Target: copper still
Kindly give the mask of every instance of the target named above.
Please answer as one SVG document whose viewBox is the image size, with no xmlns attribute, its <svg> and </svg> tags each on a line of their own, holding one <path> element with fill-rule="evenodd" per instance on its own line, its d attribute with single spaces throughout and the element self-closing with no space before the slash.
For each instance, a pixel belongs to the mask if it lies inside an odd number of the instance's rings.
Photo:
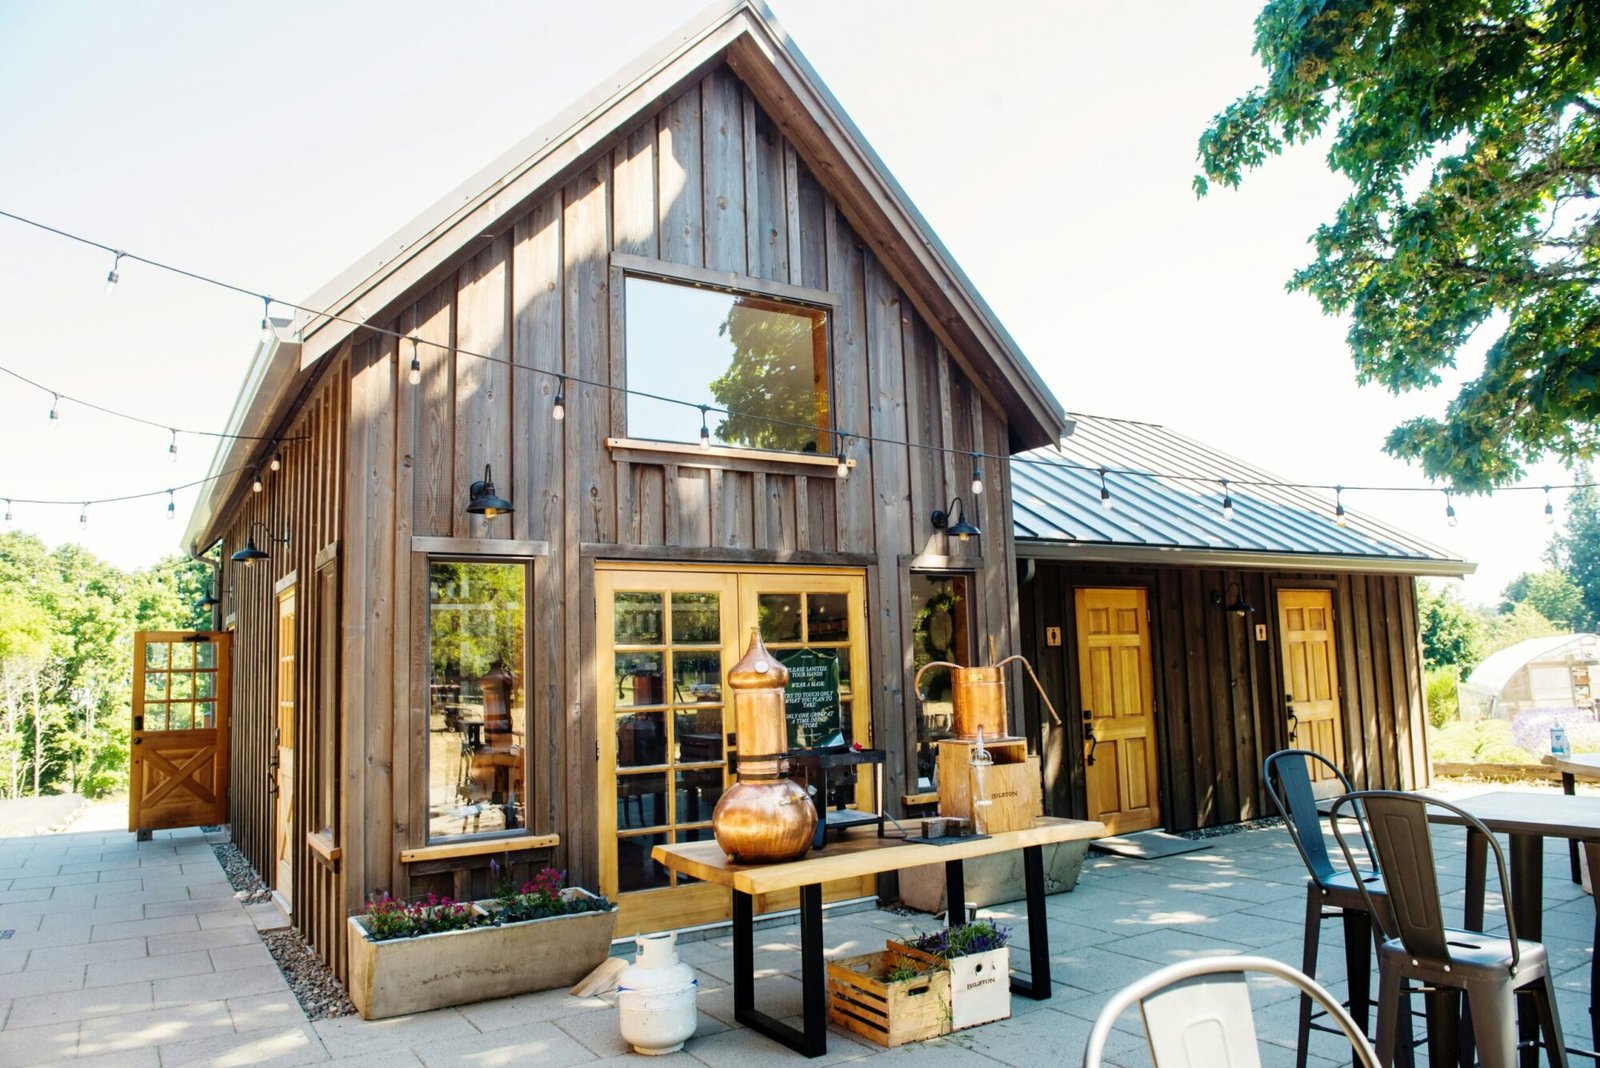
<svg viewBox="0 0 1600 1068">
<path fill-rule="evenodd" d="M 745 655 L 728 671 L 727 682 L 732 691 L 738 758 L 737 782 L 724 792 L 711 815 L 716 842 L 734 863 L 768 863 L 801 859 L 809 849 L 816 829 L 817 812 L 804 788 L 787 777 L 787 726 L 784 711 L 784 691 L 790 674 L 764 646 L 755 628 Z"/>
<path fill-rule="evenodd" d="M 1020 662 L 1035 684 L 1044 705 L 1058 726 L 1061 720 L 1028 661 L 1020 655 L 1014 655 L 990 666 L 969 667 L 941 661 L 927 663 L 915 675 L 914 686 L 919 701 L 925 701 L 921 686 L 923 676 L 932 669 L 943 667 L 950 670 L 952 686 L 952 731 L 955 738 L 968 741 L 984 738 L 1002 740 L 1010 737 L 1007 728 L 1006 688 L 1003 668 L 1014 662 Z M 991 640 L 991 659 L 994 654 Z"/>
</svg>

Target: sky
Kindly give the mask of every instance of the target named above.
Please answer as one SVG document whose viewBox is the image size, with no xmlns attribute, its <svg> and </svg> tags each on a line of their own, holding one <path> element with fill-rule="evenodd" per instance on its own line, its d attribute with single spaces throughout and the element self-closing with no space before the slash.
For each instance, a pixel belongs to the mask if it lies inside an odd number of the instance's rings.
<svg viewBox="0 0 1600 1068">
<path fill-rule="evenodd" d="M 1283 284 L 1312 255 L 1306 240 L 1344 194 L 1315 145 L 1272 161 L 1237 190 L 1194 197 L 1195 143 L 1210 117 L 1261 79 L 1250 48 L 1259 0 L 969 3 L 950 0 L 772 0 L 778 17 L 1067 409 L 1161 423 L 1298 482 L 1422 486 L 1421 473 L 1381 453 L 1385 431 L 1407 417 L 1441 412 L 1453 389 L 1400 397 L 1356 385 L 1341 322 Z M 440 5 L 419 0 L 99 3 L 80 0 L 0 0 L 0 208 L 145 256 L 293 300 L 303 299 L 552 116 L 704 8 L 698 0 L 603 0 Z M 0 365 L 64 393 L 186 429 L 222 429 L 255 349 L 261 303 L 124 261 L 115 293 L 104 292 L 112 257 L 0 218 Z M 168 430 L 136 426 L 63 402 L 51 429 L 51 397 L 0 374 L 0 497 L 80 500 L 156 491 L 149 500 L 89 508 L 14 504 L 12 524 L 55 544 L 72 540 L 128 568 L 176 551 L 195 491 L 174 493 L 177 520 L 166 521 L 167 488 L 204 477 L 213 442 L 182 434 L 173 460 Z M 1345 502 L 1479 563 L 1465 596 L 1489 603 L 1515 574 L 1536 567 L 1550 535 L 1537 492 L 1457 499 L 1458 527 L 1447 527 L 1444 494 L 1345 494 Z M 1571 480 L 1552 464 L 1531 471 L 1531 484 Z"/>
</svg>

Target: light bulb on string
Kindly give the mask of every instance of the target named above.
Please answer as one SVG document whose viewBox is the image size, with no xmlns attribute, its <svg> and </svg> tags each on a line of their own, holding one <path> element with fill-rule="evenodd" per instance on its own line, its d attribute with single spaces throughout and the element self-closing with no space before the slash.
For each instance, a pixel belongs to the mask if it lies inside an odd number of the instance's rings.
<svg viewBox="0 0 1600 1068">
<path fill-rule="evenodd" d="M 1458 524 L 1458 518 L 1453 503 L 1453 492 L 1445 489 L 1444 493 L 1446 497 L 1446 522 L 1449 527 L 1456 527 Z"/>
<path fill-rule="evenodd" d="M 836 458 L 837 463 L 836 474 L 838 479 L 843 480 L 848 478 L 850 471 L 849 460 L 846 449 L 846 440 L 841 434 L 838 439 Z"/>
<path fill-rule="evenodd" d="M 59 423 L 59 402 L 60 398 L 59 394 L 52 393 L 52 404 L 48 414 L 48 423 L 49 429 L 55 429 Z"/>
<path fill-rule="evenodd" d="M 566 414 L 564 393 L 565 387 L 565 375 L 558 375 L 558 384 L 551 411 L 551 416 L 554 421 L 560 422 L 564 420 Z"/>
<path fill-rule="evenodd" d="M 1334 519 L 1336 526 L 1343 528 L 1347 525 L 1347 518 L 1345 509 L 1342 503 L 1342 486 L 1335 486 L 1336 501 L 1335 508 Z"/>
<path fill-rule="evenodd" d="M 1100 480 L 1100 505 L 1105 511 L 1110 511 L 1115 507 L 1107 483 L 1107 472 L 1104 466 L 1097 468 Z"/>
<path fill-rule="evenodd" d="M 1230 493 L 1228 481 L 1223 478 L 1221 485 L 1223 490 L 1222 513 L 1223 518 L 1227 521 L 1233 521 L 1235 514 L 1234 503 Z"/>
<path fill-rule="evenodd" d="M 259 475 L 259 472 L 253 469 L 253 476 L 251 490 L 255 493 L 260 493 L 264 490 L 264 485 Z"/>
<path fill-rule="evenodd" d="M 708 406 L 704 405 L 700 405 L 699 407 L 702 418 L 699 434 L 700 446 L 703 450 L 711 448 L 711 436 L 707 421 Z"/>
<path fill-rule="evenodd" d="M 120 261 L 125 254 L 119 251 L 114 253 L 114 260 L 113 265 L 107 276 L 105 287 L 105 292 L 109 294 L 114 292 L 119 281 L 119 269 Z"/>
<path fill-rule="evenodd" d="M 79 523 L 80 529 L 86 529 L 87 523 L 87 514 L 88 502 L 84 502 L 80 514 Z"/>
<path fill-rule="evenodd" d="M 412 356 L 408 376 L 409 385 L 416 386 L 421 383 L 422 373 L 418 349 L 418 339 L 413 335 L 410 339 L 412 350 Z"/>
<path fill-rule="evenodd" d="M 169 462 L 175 463 L 177 459 L 177 439 L 178 431 L 174 428 L 170 430 L 171 437 L 168 450 L 169 458 Z"/>
<path fill-rule="evenodd" d="M 1543 522 L 1547 525 L 1553 525 L 1555 521 L 1555 517 L 1553 505 L 1551 498 L 1551 487 L 1547 485 L 1543 487 L 1545 498 L 1543 509 Z"/>
<path fill-rule="evenodd" d="M 174 490 L 170 489 L 167 491 L 169 499 L 166 510 L 168 520 L 171 521 L 176 519 Z"/>
<path fill-rule="evenodd" d="M 269 296 L 263 296 L 263 317 L 261 324 L 260 340 L 262 344 L 267 344 L 274 340 L 275 334 L 270 319 L 270 306 L 273 299 Z"/>
<path fill-rule="evenodd" d="M 9 524 L 12 522 L 12 502 L 8 497 L 5 501 L 4 523 Z"/>
<path fill-rule="evenodd" d="M 981 454 L 975 451 L 972 454 L 973 468 L 971 490 L 974 495 L 979 495 L 983 493 L 984 489 L 981 461 Z"/>
<path fill-rule="evenodd" d="M 269 464 L 269 470 L 273 472 L 279 471 L 282 466 L 282 456 L 281 451 L 275 451 L 273 456 Z"/>
</svg>

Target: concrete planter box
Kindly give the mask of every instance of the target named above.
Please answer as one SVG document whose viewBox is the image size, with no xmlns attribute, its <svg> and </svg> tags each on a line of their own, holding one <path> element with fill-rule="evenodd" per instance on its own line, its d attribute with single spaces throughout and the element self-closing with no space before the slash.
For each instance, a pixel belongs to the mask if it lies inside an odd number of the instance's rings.
<svg viewBox="0 0 1600 1068">
<path fill-rule="evenodd" d="M 965 860 L 963 868 L 967 901 L 981 907 L 1022 900 L 1025 896 L 1022 852 L 1017 850 Z M 902 904 L 917 910 L 937 914 L 946 911 L 944 864 L 933 864 L 903 869 L 898 877 Z M 1086 840 L 1044 845 L 1043 850 L 1046 894 L 1071 891 L 1077 883 L 1088 848 Z"/>
<path fill-rule="evenodd" d="M 616 906 L 609 910 L 374 942 L 367 937 L 366 916 L 348 918 L 349 995 L 364 1019 L 380 1019 L 460 1004 L 573 985 L 607 957 L 615 928 Z M 563 894 L 588 894 L 580 889 L 568 889 Z M 486 903 L 474 903 L 482 912 Z"/>
</svg>

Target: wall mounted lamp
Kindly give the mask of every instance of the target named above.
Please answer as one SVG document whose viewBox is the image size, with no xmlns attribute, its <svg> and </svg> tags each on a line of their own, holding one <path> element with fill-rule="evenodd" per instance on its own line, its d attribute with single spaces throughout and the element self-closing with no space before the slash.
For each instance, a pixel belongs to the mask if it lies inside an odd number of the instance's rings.
<svg viewBox="0 0 1600 1068">
<path fill-rule="evenodd" d="M 492 477 L 491 465 L 486 463 L 484 480 L 473 482 L 469 488 L 469 501 L 466 510 L 469 514 L 482 515 L 486 519 L 492 519 L 501 514 L 508 514 L 514 512 L 514 506 L 510 501 L 497 495 Z"/>
<path fill-rule="evenodd" d="M 287 529 L 281 538 L 273 537 L 269 528 L 263 522 L 254 521 L 247 530 L 247 538 L 245 546 L 231 555 L 230 560 L 250 568 L 256 561 L 270 559 L 269 554 L 256 546 L 253 540 L 253 531 L 257 526 L 264 530 L 268 544 L 281 544 L 287 546 L 290 542 L 290 535 Z"/>
<path fill-rule="evenodd" d="M 194 608 L 198 611 L 210 611 L 221 604 L 221 600 L 216 594 L 216 584 L 214 580 L 208 583 L 207 592 L 195 603 Z"/>
<path fill-rule="evenodd" d="M 962 499 L 956 496 L 946 510 L 934 510 L 930 517 L 931 523 L 935 530 L 943 530 L 947 535 L 954 535 L 960 542 L 965 542 L 971 537 L 981 535 L 980 528 L 968 522 L 965 516 Z"/>
<path fill-rule="evenodd" d="M 1210 595 L 1211 603 L 1220 607 L 1225 611 L 1243 617 L 1254 612 L 1255 608 L 1243 598 L 1241 584 L 1236 581 L 1229 584 L 1226 591 L 1212 591 Z M 1229 600 L 1228 593 L 1234 594 L 1233 598 Z"/>
</svg>

